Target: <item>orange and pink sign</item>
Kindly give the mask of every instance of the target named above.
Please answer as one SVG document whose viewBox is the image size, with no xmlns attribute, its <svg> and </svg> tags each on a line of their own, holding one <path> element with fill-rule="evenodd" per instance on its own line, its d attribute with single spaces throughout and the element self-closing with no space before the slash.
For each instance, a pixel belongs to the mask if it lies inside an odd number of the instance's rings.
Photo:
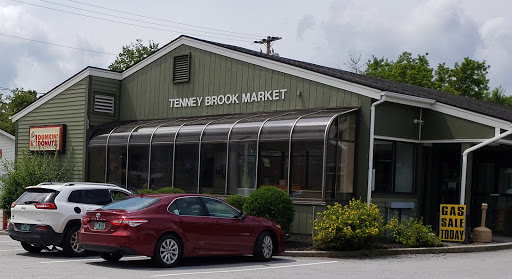
<svg viewBox="0 0 512 279">
<path fill-rule="evenodd" d="M 33 126 L 29 128 L 30 144 L 29 151 L 62 151 L 63 143 L 64 125 L 57 125 L 55 126 Z"/>
</svg>

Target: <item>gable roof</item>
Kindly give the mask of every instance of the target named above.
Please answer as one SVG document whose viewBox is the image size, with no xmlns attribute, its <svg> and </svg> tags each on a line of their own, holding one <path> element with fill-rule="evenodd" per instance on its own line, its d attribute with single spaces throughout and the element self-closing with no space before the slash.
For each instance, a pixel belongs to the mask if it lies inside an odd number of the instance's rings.
<svg viewBox="0 0 512 279">
<path fill-rule="evenodd" d="M 512 121 L 512 108 L 493 103 L 417 86 L 359 74 L 306 62 L 267 54 L 239 47 L 200 39 L 183 35 L 164 46 L 149 56 L 120 73 L 113 71 L 92 67 L 88 67 L 58 86 L 23 110 L 12 116 L 14 122 L 88 75 L 105 77 L 113 79 L 122 80 L 178 47 L 182 45 L 187 45 L 272 69 L 312 80 L 367 96 L 378 100 L 384 94 L 389 94 L 393 101 L 427 107 L 438 111 L 503 129 L 510 129 Z"/>
<path fill-rule="evenodd" d="M 12 140 L 13 141 L 15 141 L 15 136 L 12 135 L 3 130 L 0 129 L 0 134 L 3 135 L 8 138 Z"/>
</svg>

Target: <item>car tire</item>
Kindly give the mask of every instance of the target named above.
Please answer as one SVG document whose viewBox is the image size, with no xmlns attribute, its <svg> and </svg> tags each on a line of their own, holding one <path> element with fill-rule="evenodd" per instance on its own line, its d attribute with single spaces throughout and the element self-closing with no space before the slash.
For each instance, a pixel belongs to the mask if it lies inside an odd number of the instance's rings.
<svg viewBox="0 0 512 279">
<path fill-rule="evenodd" d="M 269 261 L 272 257 L 273 252 L 274 248 L 274 242 L 270 233 L 265 231 L 261 233 L 260 233 L 256 240 L 253 253 L 254 258 L 258 261 Z"/>
<path fill-rule="evenodd" d="M 152 259 L 154 264 L 159 267 L 173 267 L 177 265 L 181 259 L 183 253 L 181 244 L 179 240 L 173 235 L 168 234 L 161 237 L 157 243 L 155 247 L 154 253 Z"/>
<path fill-rule="evenodd" d="M 42 251 L 45 247 L 46 246 L 39 246 L 24 242 L 21 242 L 22 247 L 28 252 L 31 253 L 38 253 Z"/>
<path fill-rule="evenodd" d="M 78 232 L 80 228 L 80 226 L 76 225 L 69 227 L 64 236 L 61 246 L 65 255 L 68 256 L 75 257 L 84 256 L 88 253 L 84 249 L 80 248 L 78 241 Z"/>
<path fill-rule="evenodd" d="M 123 256 L 122 254 L 118 253 L 100 253 L 101 259 L 102 257 L 105 261 L 112 262 L 118 262 Z"/>
</svg>

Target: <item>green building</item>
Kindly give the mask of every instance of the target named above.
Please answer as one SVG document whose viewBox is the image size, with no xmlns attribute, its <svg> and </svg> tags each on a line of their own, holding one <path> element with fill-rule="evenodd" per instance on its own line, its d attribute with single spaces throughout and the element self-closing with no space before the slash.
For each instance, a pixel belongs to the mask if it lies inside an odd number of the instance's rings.
<svg viewBox="0 0 512 279">
<path fill-rule="evenodd" d="M 272 185 L 288 192 L 294 200 L 297 212 L 292 231 L 296 233 L 311 233 L 314 215 L 333 202 L 346 202 L 353 197 L 376 202 L 385 218 L 397 213 L 402 217 L 421 217 L 437 231 L 440 204 L 466 204 L 471 228 L 479 226 L 481 202 L 489 203 L 487 226 L 497 233 L 512 234 L 512 159 L 511 136 L 512 112 L 511 108 L 438 91 L 371 77 L 186 36 L 181 36 L 122 73 L 88 66 L 12 117 L 16 124 L 16 150 L 60 150 L 62 158 L 75 164 L 73 180 L 114 183 L 130 189 L 177 187 L 189 192 L 207 193 L 222 196 L 234 194 L 247 195 L 259 186 Z"/>
</svg>

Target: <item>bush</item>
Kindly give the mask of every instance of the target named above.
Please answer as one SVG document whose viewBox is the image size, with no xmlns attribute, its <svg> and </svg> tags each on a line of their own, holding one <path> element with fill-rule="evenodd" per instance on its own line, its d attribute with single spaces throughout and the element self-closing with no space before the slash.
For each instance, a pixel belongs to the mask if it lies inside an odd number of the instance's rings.
<svg viewBox="0 0 512 279">
<path fill-rule="evenodd" d="M 233 195 L 226 197 L 225 201 L 237 209 L 241 211 L 243 211 L 243 208 L 246 201 L 247 197 L 239 195 Z"/>
<path fill-rule="evenodd" d="M 432 231 L 431 226 L 423 225 L 422 220 L 418 220 L 413 218 L 409 218 L 408 220 L 403 220 L 400 223 L 397 219 L 393 218 L 387 223 L 386 228 L 390 233 L 390 237 L 394 242 L 402 244 L 408 247 L 432 247 L 441 246 L 441 241 Z"/>
<path fill-rule="evenodd" d="M 71 173 L 73 166 L 59 160 L 57 153 L 52 154 L 46 153 L 31 153 L 28 151 L 22 151 L 16 159 L 12 160 L 4 160 L 4 166 L 5 176 L 0 177 L 0 181 L 3 183 L 0 196 L 0 207 L 6 211 L 7 216 L 10 216 L 10 211 L 11 205 L 20 195 L 24 193 L 26 187 L 38 184 L 44 182 L 63 182 L 67 180 Z"/>
<path fill-rule="evenodd" d="M 252 192 L 247 198 L 243 207 L 243 211 L 250 215 L 263 217 L 276 222 L 281 225 L 283 230 L 288 233 L 291 228 L 291 224 L 293 221 L 295 213 L 295 209 L 292 200 L 288 194 L 282 190 L 271 186 L 264 186 Z"/>
<path fill-rule="evenodd" d="M 153 194 L 172 193 L 185 193 L 184 191 L 178 188 L 172 187 L 164 187 L 166 188 L 161 188 L 156 190 L 148 189 L 138 189 L 137 192 L 139 194 Z"/>
<path fill-rule="evenodd" d="M 366 248 L 369 249 L 375 245 L 382 231 L 380 228 L 382 224 L 382 218 L 376 205 L 372 204 L 369 207 L 359 199 L 359 200 L 352 199 L 349 203 L 349 205 L 343 206 L 337 203 L 333 206 L 328 206 L 324 212 L 318 213 L 319 219 L 314 220 L 313 222 L 316 233 L 313 238 L 314 246 L 320 249 L 327 250 L 354 250 Z"/>
</svg>

